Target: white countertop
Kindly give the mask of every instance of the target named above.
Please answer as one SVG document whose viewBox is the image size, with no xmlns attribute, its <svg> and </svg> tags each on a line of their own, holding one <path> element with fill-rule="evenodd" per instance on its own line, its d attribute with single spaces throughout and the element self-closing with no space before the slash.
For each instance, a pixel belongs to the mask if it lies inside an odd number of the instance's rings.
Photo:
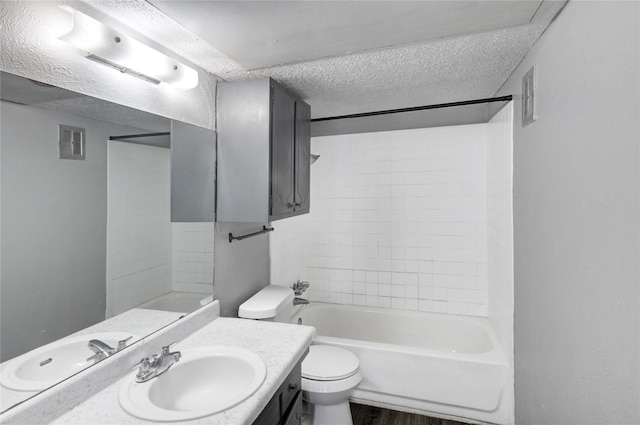
<svg viewBox="0 0 640 425">
<path fill-rule="evenodd" d="M 315 336 L 315 329 L 307 326 L 229 318 L 218 318 L 198 331 L 172 346 L 172 351 L 195 347 L 213 345 L 224 345 L 245 348 L 259 355 L 266 365 L 267 373 L 264 383 L 252 396 L 238 405 L 220 413 L 193 421 L 177 422 L 173 423 L 213 425 L 250 425 L 258 416 L 295 365 L 303 356 Z M 51 425 L 75 424 L 79 425 L 134 424 L 158 424 L 130 416 L 119 406 L 118 395 L 123 384 L 135 376 L 135 370 L 130 375 L 119 380 L 77 406 L 67 413 L 54 420 Z"/>
</svg>

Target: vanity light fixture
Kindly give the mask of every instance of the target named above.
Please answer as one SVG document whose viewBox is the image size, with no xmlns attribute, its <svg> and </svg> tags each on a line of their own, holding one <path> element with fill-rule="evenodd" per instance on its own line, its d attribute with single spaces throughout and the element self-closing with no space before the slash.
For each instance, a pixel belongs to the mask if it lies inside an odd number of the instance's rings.
<svg viewBox="0 0 640 425">
<path fill-rule="evenodd" d="M 87 58 L 116 69 L 122 72 L 155 84 L 165 83 L 184 90 L 192 89 L 198 85 L 198 74 L 196 70 L 175 60 L 127 35 L 113 29 L 79 11 L 67 6 L 60 6 L 72 14 L 73 23 L 71 30 L 59 38 L 83 52 Z"/>
</svg>

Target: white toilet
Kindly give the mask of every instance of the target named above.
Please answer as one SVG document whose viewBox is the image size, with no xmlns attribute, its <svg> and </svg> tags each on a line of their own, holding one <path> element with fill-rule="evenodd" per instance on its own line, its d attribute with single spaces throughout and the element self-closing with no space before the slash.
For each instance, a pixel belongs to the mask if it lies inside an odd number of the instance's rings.
<svg viewBox="0 0 640 425">
<path fill-rule="evenodd" d="M 349 404 L 349 397 L 363 378 L 359 370 L 359 360 L 356 355 L 349 351 L 337 347 L 321 345 L 313 345 L 309 348 L 309 352 L 302 364 L 302 381 L 303 399 L 313 405 L 313 425 L 334 425 L 339 424 L 352 425 L 352 419 Z"/>
<path fill-rule="evenodd" d="M 352 425 L 352 419 L 348 399 L 362 379 L 357 356 L 349 351 L 337 347 L 321 345 L 312 345 L 302 364 L 302 391 L 303 399 L 312 405 L 313 418 L 311 424 L 316 425 Z M 253 296 L 239 307 L 238 316 L 244 318 L 287 322 L 291 315 L 294 295 L 291 289 L 283 286 L 269 285 Z"/>
</svg>

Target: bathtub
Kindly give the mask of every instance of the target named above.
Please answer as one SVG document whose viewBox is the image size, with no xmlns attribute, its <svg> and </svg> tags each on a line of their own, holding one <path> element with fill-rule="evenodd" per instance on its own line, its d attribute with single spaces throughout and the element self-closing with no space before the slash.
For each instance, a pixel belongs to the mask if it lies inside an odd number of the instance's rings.
<svg viewBox="0 0 640 425">
<path fill-rule="evenodd" d="M 137 306 L 137 308 L 149 309 L 173 312 L 181 312 L 188 313 L 194 311 L 211 300 L 211 296 L 204 293 L 188 292 L 172 291 Z"/>
<path fill-rule="evenodd" d="M 313 344 L 331 345 L 344 348 L 358 355 L 363 379 L 351 399 L 353 402 L 440 417 L 460 419 L 470 422 L 485 422 L 501 424 L 513 423 L 513 389 L 509 387 L 509 369 L 507 358 L 486 318 L 472 317 L 331 304 L 313 302 L 299 310 L 292 316 L 291 322 L 314 326 L 318 334 Z"/>
</svg>

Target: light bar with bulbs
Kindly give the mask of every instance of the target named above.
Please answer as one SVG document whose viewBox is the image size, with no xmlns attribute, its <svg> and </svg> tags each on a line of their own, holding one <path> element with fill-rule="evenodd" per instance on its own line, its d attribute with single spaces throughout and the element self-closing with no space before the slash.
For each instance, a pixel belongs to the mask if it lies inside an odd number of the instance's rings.
<svg viewBox="0 0 640 425">
<path fill-rule="evenodd" d="M 83 52 L 87 58 L 152 83 L 157 84 L 165 83 L 184 90 L 192 89 L 198 85 L 198 74 L 196 70 L 175 60 L 127 35 L 113 29 L 79 11 L 67 6 L 60 6 L 71 13 L 73 23 L 71 31 L 59 38 L 72 45 Z"/>
</svg>

